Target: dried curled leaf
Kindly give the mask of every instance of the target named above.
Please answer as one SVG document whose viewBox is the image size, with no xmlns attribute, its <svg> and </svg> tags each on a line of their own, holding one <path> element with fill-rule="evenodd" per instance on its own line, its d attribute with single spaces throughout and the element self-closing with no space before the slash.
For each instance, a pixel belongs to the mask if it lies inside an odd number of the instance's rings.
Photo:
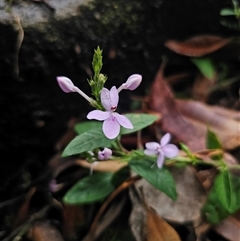
<svg viewBox="0 0 240 241">
<path fill-rule="evenodd" d="M 142 194 L 140 194 L 139 190 L 135 188 L 131 188 L 129 193 L 133 206 L 129 221 L 132 231 L 136 241 L 180 241 L 180 237 L 173 227 L 169 224 L 156 212 L 150 207 L 145 199 Z"/>
<path fill-rule="evenodd" d="M 201 35 L 203 36 L 195 36 L 182 42 L 173 40 L 168 40 L 165 44 L 166 47 L 175 52 L 182 55 L 194 57 L 200 57 L 213 52 L 221 48 L 230 42 L 230 38 L 224 38 L 217 36 L 205 35 L 207 36 Z"/>
<path fill-rule="evenodd" d="M 207 129 L 210 128 L 218 137 L 224 150 L 230 150 L 240 146 L 240 128 L 239 130 L 240 122 L 236 117 L 240 114 L 235 112 L 230 115 L 230 111 L 226 111 L 224 108 L 210 106 L 197 101 L 187 100 L 179 100 L 175 99 L 169 87 L 166 83 L 164 75 L 164 65 L 162 65 L 155 78 L 151 91 L 149 102 L 150 111 L 155 111 L 160 113 L 162 117 L 161 120 L 161 128 L 166 132 L 170 132 L 178 141 L 182 141 L 184 143 L 193 151 L 198 151 L 206 148 L 206 141 Z"/>
<path fill-rule="evenodd" d="M 170 225 L 155 212 L 155 211 L 148 207 L 144 207 L 146 208 L 146 240 L 149 241 L 157 241 L 155 240 L 162 241 L 180 241 L 179 235 L 177 233 L 171 225 Z"/>
</svg>

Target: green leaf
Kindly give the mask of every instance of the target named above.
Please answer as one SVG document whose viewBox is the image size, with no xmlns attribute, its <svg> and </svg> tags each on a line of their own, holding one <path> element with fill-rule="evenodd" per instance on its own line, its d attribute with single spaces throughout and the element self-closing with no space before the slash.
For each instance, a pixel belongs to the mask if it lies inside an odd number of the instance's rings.
<svg viewBox="0 0 240 241">
<path fill-rule="evenodd" d="M 85 122 L 78 123 L 74 126 L 74 130 L 75 130 L 78 135 L 79 133 L 79 135 L 85 132 L 89 131 L 93 129 L 99 129 L 99 131 L 102 127 L 102 122 L 96 121 L 83 121 Z"/>
<path fill-rule="evenodd" d="M 228 170 L 223 170 L 225 171 L 220 172 L 216 178 L 214 184 L 214 189 L 222 206 L 230 213 L 234 213 L 236 210 L 240 208 L 240 179 L 237 177 L 231 174 Z"/>
<path fill-rule="evenodd" d="M 63 157 L 73 155 L 82 153 L 88 151 L 92 150 L 99 147 L 110 147 L 112 142 L 115 140 L 108 139 L 103 133 L 102 130 L 94 129 L 92 130 L 91 130 L 75 137 L 68 145 L 65 149 L 62 155 Z"/>
<path fill-rule="evenodd" d="M 148 114 L 144 114 L 140 113 L 142 114 L 125 114 L 125 115 L 131 122 L 134 128 L 132 129 L 121 128 L 121 134 L 127 134 L 135 132 L 153 124 L 158 118 L 157 116 Z"/>
<path fill-rule="evenodd" d="M 181 143 L 179 143 L 181 148 L 188 156 L 192 157 L 192 154 L 189 148 L 189 147 L 184 144 L 180 142 Z"/>
<path fill-rule="evenodd" d="M 214 182 L 214 188 L 216 191 L 216 193 L 221 204 L 227 211 L 229 211 L 231 210 L 232 202 L 232 186 L 230 178 L 230 175 L 228 171 L 223 171 L 219 173 Z"/>
<path fill-rule="evenodd" d="M 64 203 L 71 204 L 85 204 L 100 201 L 109 195 L 114 189 L 115 188 L 111 181 L 113 176 L 113 173 L 107 172 L 100 172 L 86 177 L 77 182 L 65 195 L 63 199 Z"/>
<path fill-rule="evenodd" d="M 207 134 L 207 148 L 210 149 L 220 149 L 222 148 L 219 140 L 218 139 L 218 138 L 215 133 L 208 129 Z"/>
<path fill-rule="evenodd" d="M 206 217 L 209 222 L 214 223 L 218 223 L 225 218 L 240 209 L 240 181 L 239 177 L 233 176 L 229 171 L 225 170 L 218 174 L 214 181 L 214 184 L 208 195 L 207 200 L 202 210 Z"/>
<path fill-rule="evenodd" d="M 235 12 L 234 9 L 230 9 L 226 8 L 224 10 L 223 8 L 220 12 L 220 15 L 223 16 L 233 16 L 237 14 Z"/>
<path fill-rule="evenodd" d="M 203 75 L 204 76 L 209 79 L 212 80 L 215 75 L 215 70 L 214 66 L 212 62 L 209 58 L 192 58 L 191 60 L 196 66 Z"/>
<path fill-rule="evenodd" d="M 122 183 L 128 178 L 129 178 L 130 174 L 130 171 L 129 166 L 128 166 L 121 168 L 121 169 L 114 173 L 112 180 L 112 184 L 115 186 L 119 186 Z"/>
<path fill-rule="evenodd" d="M 139 175 L 144 178 L 150 183 L 158 189 L 163 192 L 175 201 L 177 198 L 177 194 L 176 189 L 175 182 L 171 174 L 168 170 L 164 168 L 160 169 L 154 166 L 152 161 L 144 160 L 131 160 L 129 163 L 131 169 Z"/>
<path fill-rule="evenodd" d="M 229 214 L 230 213 L 226 211 L 219 202 L 216 193 L 212 191 L 210 191 L 208 195 L 207 200 L 203 207 L 201 211 L 205 215 L 207 220 L 211 223 L 215 224 L 226 218 Z"/>
</svg>

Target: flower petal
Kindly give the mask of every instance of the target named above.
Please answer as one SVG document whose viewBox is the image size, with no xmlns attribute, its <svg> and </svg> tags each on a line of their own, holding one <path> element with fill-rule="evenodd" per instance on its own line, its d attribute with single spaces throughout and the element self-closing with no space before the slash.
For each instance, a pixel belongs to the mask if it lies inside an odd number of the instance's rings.
<svg viewBox="0 0 240 241">
<path fill-rule="evenodd" d="M 112 150 L 108 148 L 104 148 L 104 150 L 103 151 L 99 151 L 98 154 L 98 159 L 101 160 L 106 160 L 110 158 L 112 154 Z"/>
<path fill-rule="evenodd" d="M 160 141 L 160 145 L 163 146 L 169 143 L 169 142 L 171 138 L 171 137 L 170 133 L 166 133 L 161 139 Z"/>
<path fill-rule="evenodd" d="M 111 111 L 112 104 L 111 106 L 110 92 L 107 88 L 103 88 L 101 91 L 100 95 L 101 99 L 101 102 L 103 106 L 107 111 Z"/>
<path fill-rule="evenodd" d="M 147 149 L 151 150 L 156 151 L 157 154 L 159 151 L 160 146 L 159 143 L 155 142 L 147 142 L 145 145 Z"/>
<path fill-rule="evenodd" d="M 153 156 L 151 155 L 156 155 L 159 153 L 157 151 L 148 149 L 145 149 L 144 152 L 146 155 Z"/>
<path fill-rule="evenodd" d="M 133 129 L 133 126 L 131 122 L 128 118 L 123 115 L 121 115 L 117 113 L 113 113 L 113 116 L 115 116 L 119 124 L 124 127 L 128 129 Z"/>
<path fill-rule="evenodd" d="M 162 152 L 160 151 L 158 156 L 157 163 L 158 168 L 162 168 L 163 166 L 164 160 L 164 156 Z"/>
<path fill-rule="evenodd" d="M 117 137 L 119 135 L 120 131 L 120 126 L 118 122 L 115 117 L 111 115 L 110 117 L 103 122 L 103 128 L 102 126 L 103 132 L 108 139 L 113 139 Z"/>
<path fill-rule="evenodd" d="M 65 93 L 74 92 L 75 92 L 75 87 L 71 80 L 69 78 L 62 76 L 58 76 L 57 79 L 57 81 L 60 87 Z"/>
<path fill-rule="evenodd" d="M 162 150 L 164 155 L 165 156 L 169 158 L 171 158 L 177 156 L 179 152 L 179 150 L 177 146 L 173 144 L 168 144 L 163 147 L 162 146 Z"/>
<path fill-rule="evenodd" d="M 113 86 L 110 90 L 110 96 L 111 104 L 112 106 L 110 107 L 115 107 L 116 110 L 119 100 L 119 96 L 118 91 L 116 87 L 117 86 Z"/>
<path fill-rule="evenodd" d="M 90 112 L 89 112 L 87 116 L 88 119 L 95 119 L 101 121 L 108 119 L 111 115 L 111 112 L 108 111 L 94 110 Z"/>
<path fill-rule="evenodd" d="M 126 89 L 133 90 L 137 88 L 140 84 L 142 80 L 142 76 L 138 74 L 134 74 L 129 77 L 124 85 L 125 90 Z"/>
</svg>

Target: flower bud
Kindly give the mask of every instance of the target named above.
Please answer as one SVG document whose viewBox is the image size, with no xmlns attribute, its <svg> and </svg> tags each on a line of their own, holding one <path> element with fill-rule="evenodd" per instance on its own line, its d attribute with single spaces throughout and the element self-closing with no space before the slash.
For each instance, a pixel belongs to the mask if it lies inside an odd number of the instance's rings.
<svg viewBox="0 0 240 241">
<path fill-rule="evenodd" d="M 65 93 L 74 92 L 76 91 L 76 88 L 72 82 L 69 78 L 63 76 L 59 76 L 58 78 L 57 76 L 57 80 L 60 87 Z"/>
<path fill-rule="evenodd" d="M 103 151 L 99 151 L 98 154 L 98 159 L 101 160 L 106 160 L 110 158 L 112 154 L 112 150 L 108 148 L 104 148 L 104 150 Z"/>
<path fill-rule="evenodd" d="M 135 89 L 139 86 L 142 80 L 142 76 L 138 74 L 134 74 L 130 76 L 127 80 L 125 84 L 124 89 L 134 90 Z"/>
</svg>

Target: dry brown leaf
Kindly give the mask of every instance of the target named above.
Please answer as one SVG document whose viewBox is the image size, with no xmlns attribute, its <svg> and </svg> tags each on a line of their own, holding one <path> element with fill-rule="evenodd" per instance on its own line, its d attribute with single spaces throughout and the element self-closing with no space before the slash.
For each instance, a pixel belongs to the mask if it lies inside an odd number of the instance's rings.
<svg viewBox="0 0 240 241">
<path fill-rule="evenodd" d="M 162 115 L 161 122 L 161 128 L 165 131 L 171 133 L 179 141 L 183 142 L 193 151 L 197 151 L 205 148 L 205 138 L 206 126 L 201 126 L 199 127 L 194 124 L 185 118 L 179 111 L 176 106 L 173 94 L 166 82 L 163 75 L 164 69 L 166 65 L 162 64 L 156 76 L 153 84 L 151 90 L 149 98 L 149 107 L 150 111 L 158 112 Z"/>
<path fill-rule="evenodd" d="M 216 232 L 225 238 L 230 241 L 239 241 L 240 239 L 240 213 L 239 211 L 236 215 L 232 216 L 229 217 L 222 222 L 216 226 L 214 228 Z"/>
<path fill-rule="evenodd" d="M 180 241 L 180 237 L 173 227 L 169 224 L 162 218 L 159 215 L 159 214 L 152 209 L 142 195 L 145 195 L 138 189 L 132 187 L 129 192 L 130 198 L 132 202 L 132 210 L 130 215 L 129 222 L 131 229 L 136 241 Z"/>
<path fill-rule="evenodd" d="M 123 162 L 114 160 L 106 161 L 101 161 L 93 163 L 90 163 L 84 160 L 80 160 L 80 159 L 76 161 L 77 164 L 85 168 L 88 168 L 94 170 L 92 171 L 109 172 L 115 172 L 128 165 L 127 162 Z"/>
<path fill-rule="evenodd" d="M 178 100 L 175 102 L 177 108 L 181 114 L 193 121 L 196 121 L 207 127 L 208 126 L 218 137 L 224 149 L 229 150 L 236 148 L 240 146 L 240 122 L 226 116 L 221 115 L 213 111 L 211 107 L 203 103 L 195 101 L 186 101 Z"/>
<path fill-rule="evenodd" d="M 240 111 L 233 110 L 217 106 L 208 106 L 209 109 L 217 114 L 221 115 L 222 116 L 227 117 L 236 121 L 240 121 Z"/>
<path fill-rule="evenodd" d="M 28 237 L 33 241 L 64 241 L 60 233 L 54 226 L 47 222 L 42 222 L 44 221 L 35 223 L 29 231 L 28 233 Z"/>
<path fill-rule="evenodd" d="M 165 44 L 166 47 L 175 52 L 182 55 L 196 57 L 200 57 L 213 52 L 221 48 L 230 42 L 231 39 L 224 38 L 217 36 L 205 35 L 201 35 L 203 36 L 195 36 L 182 42 L 173 40 L 168 40 Z"/>
<path fill-rule="evenodd" d="M 217 172 L 216 168 L 212 168 L 204 170 L 196 171 L 196 175 L 203 187 L 205 191 L 209 191 L 212 186 L 214 180 L 218 172 Z"/>
<path fill-rule="evenodd" d="M 211 227 L 211 224 L 208 223 L 204 221 L 194 228 L 195 232 L 197 238 L 196 241 L 201 241 L 206 239 L 203 239 L 203 238 Z M 208 239 L 205 240 L 208 241 Z"/>
<path fill-rule="evenodd" d="M 146 220 L 145 229 L 146 241 L 180 241 L 180 237 L 179 236 L 173 227 L 170 225 L 163 219 L 153 210 L 147 206 L 145 204 L 146 214 Z"/>
<path fill-rule="evenodd" d="M 138 180 L 141 178 L 138 176 L 133 176 L 135 177 L 131 177 L 124 181 L 118 188 L 114 190 L 111 194 L 106 200 L 98 211 L 92 224 L 90 228 L 90 230 L 86 237 L 85 237 L 83 241 L 93 241 L 94 239 L 98 234 L 97 226 L 101 218 L 103 217 L 104 213 L 111 203 L 120 193 L 128 188 L 132 185 Z"/>
<path fill-rule="evenodd" d="M 101 218 L 98 223 L 95 227 L 95 228 L 90 230 L 87 235 L 86 235 L 82 241 L 93 241 L 98 239 L 98 238 L 103 232 L 105 230 L 109 227 L 124 210 L 125 205 L 127 201 L 127 199 L 126 195 L 124 196 L 122 196 L 119 200 L 115 200 L 115 202 L 110 205 L 105 213 L 101 217 Z"/>
<path fill-rule="evenodd" d="M 217 77 L 215 76 L 214 75 L 214 79 L 211 79 L 211 80 L 207 78 L 201 74 L 198 74 L 194 80 L 194 82 L 192 90 L 192 97 L 196 100 L 204 102 L 206 102 L 206 101 L 208 97 L 209 92 L 208 90 L 213 86 L 215 81 L 214 80 Z"/>
<path fill-rule="evenodd" d="M 240 122 L 228 116 L 224 116 L 224 111 L 218 115 L 220 108 L 217 109 L 218 111 L 212 111 L 214 108 L 199 102 L 190 100 L 191 101 L 175 100 L 173 95 L 163 76 L 164 65 L 162 65 L 155 78 L 151 91 L 149 99 L 149 107 L 151 111 L 158 111 L 162 115 L 161 122 L 161 126 L 164 131 L 169 132 L 179 141 L 183 142 L 193 151 L 197 151 L 206 148 L 206 135 L 208 127 L 218 135 L 224 149 L 229 150 L 240 146 Z"/>
<path fill-rule="evenodd" d="M 176 201 L 174 201 L 143 179 L 142 179 L 135 184 L 137 188 L 141 189 L 145 197 L 147 203 L 162 217 L 166 220 L 171 222 L 180 224 L 192 222 L 196 225 L 200 223 L 201 219 L 201 209 L 204 204 L 206 197 L 206 193 L 191 167 L 184 168 L 169 168 L 175 180 L 178 197 Z"/>
</svg>

